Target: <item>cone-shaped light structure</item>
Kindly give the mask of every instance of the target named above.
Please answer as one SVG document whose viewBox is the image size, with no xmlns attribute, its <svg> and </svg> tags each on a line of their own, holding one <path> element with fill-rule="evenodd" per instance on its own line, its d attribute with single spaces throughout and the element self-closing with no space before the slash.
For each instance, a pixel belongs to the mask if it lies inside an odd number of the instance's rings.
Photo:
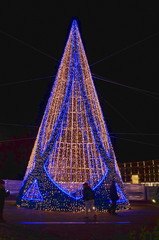
<svg viewBox="0 0 159 240">
<path fill-rule="evenodd" d="M 88 63 L 81 39 L 76 20 L 74 19 L 68 39 L 55 81 L 38 133 L 32 152 L 22 186 L 17 199 L 17 205 L 20 206 L 44 210 L 77 211 L 83 209 L 82 192 L 82 184 L 87 181 L 95 191 L 96 199 L 96 206 L 98 210 L 106 210 L 110 202 L 108 189 L 111 180 L 115 179 L 118 192 L 120 198 L 118 201 L 118 208 L 126 208 L 129 204 L 126 198 L 123 184 L 110 139 L 104 120 L 92 78 Z"/>
</svg>

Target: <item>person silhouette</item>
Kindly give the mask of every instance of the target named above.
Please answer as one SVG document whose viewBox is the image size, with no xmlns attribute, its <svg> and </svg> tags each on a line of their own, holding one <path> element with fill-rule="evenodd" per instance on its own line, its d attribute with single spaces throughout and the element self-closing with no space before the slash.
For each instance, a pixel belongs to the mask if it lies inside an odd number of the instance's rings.
<svg viewBox="0 0 159 240">
<path fill-rule="evenodd" d="M 5 188 L 5 181 L 1 179 L 0 180 L 0 222 L 5 222 L 4 218 L 3 217 L 3 212 L 5 200 L 6 197 L 9 196 L 9 191 L 6 191 Z"/>
<path fill-rule="evenodd" d="M 84 183 L 83 186 L 83 199 L 85 203 L 85 217 L 87 220 L 88 216 L 88 211 L 90 210 L 93 215 L 95 221 L 97 216 L 96 214 L 94 204 L 95 195 L 94 192 L 88 184 L 89 183 Z"/>
<path fill-rule="evenodd" d="M 116 209 L 116 203 L 119 198 L 118 194 L 117 193 L 116 184 L 115 186 L 115 182 L 114 179 L 111 183 L 109 191 L 109 195 L 110 193 L 109 197 L 112 202 L 109 208 L 108 208 L 107 212 L 114 215 L 117 215 L 116 211 L 115 213 Z"/>
</svg>

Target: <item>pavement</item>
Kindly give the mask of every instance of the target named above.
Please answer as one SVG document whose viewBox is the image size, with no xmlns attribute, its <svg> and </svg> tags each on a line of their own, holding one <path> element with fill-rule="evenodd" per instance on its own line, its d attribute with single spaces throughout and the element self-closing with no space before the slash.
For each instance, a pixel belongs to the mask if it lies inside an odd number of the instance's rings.
<svg viewBox="0 0 159 240">
<path fill-rule="evenodd" d="M 15 200 L 7 200 L 5 203 L 4 213 L 5 223 L 0 223 L 0 240 L 36 240 L 34 239 L 41 240 L 113 240 L 124 239 L 128 240 L 149 239 L 159 240 L 159 205 L 152 204 L 151 202 L 144 202 L 140 201 L 136 202 L 131 201 L 131 209 L 118 212 L 118 215 L 111 215 L 107 213 L 97 213 L 97 218 L 96 222 L 91 215 L 88 220 L 84 220 L 84 212 L 69 213 L 57 212 L 52 212 L 36 210 L 24 208 L 18 208 L 16 205 Z"/>
</svg>

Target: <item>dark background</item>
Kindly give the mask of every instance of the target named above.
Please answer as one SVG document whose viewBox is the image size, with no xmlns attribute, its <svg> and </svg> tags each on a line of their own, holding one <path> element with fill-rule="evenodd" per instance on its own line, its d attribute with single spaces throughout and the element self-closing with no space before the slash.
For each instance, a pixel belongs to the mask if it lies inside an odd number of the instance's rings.
<svg viewBox="0 0 159 240">
<path fill-rule="evenodd" d="M 87 1 L 83 4 L 80 0 L 73 3 L 57 1 L 46 1 L 34 3 L 27 1 L 4 1 L 0 7 L 0 58 L 1 62 L 0 75 L 0 177 L 11 179 L 22 179 L 24 175 L 35 139 L 54 80 L 51 76 L 56 75 L 67 39 L 73 18 L 77 19 L 81 35 L 92 74 L 97 74 L 114 83 L 93 78 L 106 123 L 111 137 L 118 162 L 124 162 L 148 160 L 159 158 L 159 115 L 158 111 L 159 101 L 159 91 L 158 87 L 159 73 L 158 67 L 159 63 L 159 11 L 157 5 L 140 1 L 113 1 L 106 3 Z M 145 93 L 141 90 L 151 91 Z"/>
</svg>

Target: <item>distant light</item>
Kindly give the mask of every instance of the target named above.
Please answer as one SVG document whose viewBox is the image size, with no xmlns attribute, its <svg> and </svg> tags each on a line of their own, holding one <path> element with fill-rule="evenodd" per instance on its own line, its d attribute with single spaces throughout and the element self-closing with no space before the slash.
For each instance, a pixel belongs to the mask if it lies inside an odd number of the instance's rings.
<svg viewBox="0 0 159 240">
<path fill-rule="evenodd" d="M 139 176 L 137 175 L 132 175 L 132 184 L 139 184 Z"/>
<path fill-rule="evenodd" d="M 151 202 L 156 203 L 156 200 L 154 199 L 151 200 L 153 201 Z"/>
</svg>

